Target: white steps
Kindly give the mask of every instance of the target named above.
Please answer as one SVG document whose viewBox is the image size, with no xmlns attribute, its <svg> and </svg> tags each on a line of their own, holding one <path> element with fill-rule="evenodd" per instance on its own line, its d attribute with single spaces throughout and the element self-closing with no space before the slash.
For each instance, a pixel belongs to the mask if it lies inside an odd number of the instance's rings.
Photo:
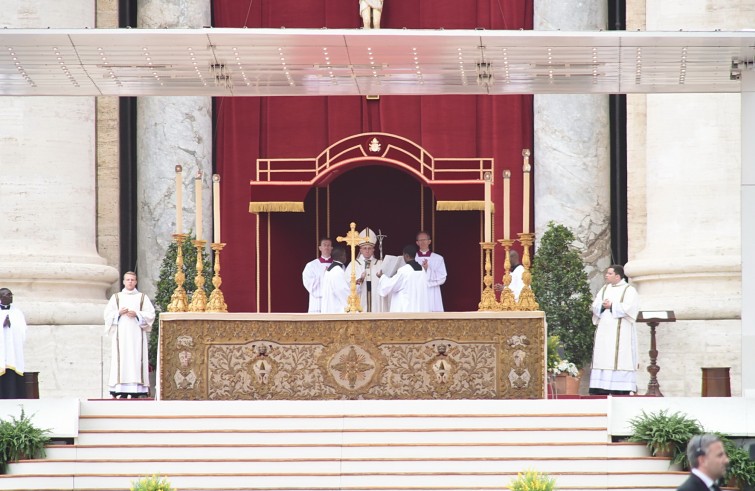
<svg viewBox="0 0 755 491">
<path fill-rule="evenodd" d="M 179 491 L 331 491 L 376 491 L 503 490 L 517 473 L 531 468 L 548 473 L 557 480 L 558 490 L 674 490 L 686 477 L 685 473 L 669 470 L 669 460 L 649 457 L 644 445 L 609 442 L 607 404 L 604 400 L 503 401 L 300 401 L 165 402 L 129 401 L 82 401 L 77 444 L 50 446 L 46 459 L 11 464 L 8 476 L 0 476 L 0 490 L 126 490 L 135 478 L 156 473 L 166 476 Z"/>
</svg>

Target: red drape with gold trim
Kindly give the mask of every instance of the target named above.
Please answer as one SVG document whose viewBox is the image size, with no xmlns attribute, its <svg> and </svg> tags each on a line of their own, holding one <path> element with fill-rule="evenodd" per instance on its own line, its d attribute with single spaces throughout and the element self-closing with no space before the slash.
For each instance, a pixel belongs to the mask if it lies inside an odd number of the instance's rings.
<svg viewBox="0 0 755 491">
<path fill-rule="evenodd" d="M 358 133 L 381 132 L 394 134 L 413 141 L 437 158 L 495 158 L 494 202 L 497 210 L 502 210 L 502 169 L 512 169 L 512 234 L 521 231 L 521 149 L 533 147 L 532 96 L 383 96 L 377 102 L 358 97 L 317 97 L 219 98 L 215 101 L 216 133 L 216 166 L 223 179 L 222 214 L 225 248 L 222 254 L 222 287 L 230 311 L 306 311 L 307 295 L 299 280 L 304 264 L 315 256 L 318 235 L 345 235 L 349 221 L 356 221 L 360 230 L 367 225 L 387 233 L 386 254 L 397 254 L 421 227 L 432 233 L 434 249 L 445 257 L 449 276 L 443 291 L 446 310 L 476 310 L 480 289 L 480 263 L 481 213 L 476 211 L 434 212 L 431 192 L 405 173 L 389 167 L 370 165 L 370 161 L 335 178 L 328 187 L 310 191 L 305 202 L 305 213 L 249 213 L 250 188 L 255 161 L 259 158 L 313 158 L 333 143 Z M 532 0 L 385 0 L 382 28 L 444 29 L 532 29 Z M 357 0 L 217 0 L 212 4 L 215 27 L 359 28 L 360 22 Z M 499 282 L 503 271 L 502 253 L 497 250 L 495 278 Z M 500 237 L 502 215 L 499 211 L 494 220 L 495 236 Z"/>
</svg>

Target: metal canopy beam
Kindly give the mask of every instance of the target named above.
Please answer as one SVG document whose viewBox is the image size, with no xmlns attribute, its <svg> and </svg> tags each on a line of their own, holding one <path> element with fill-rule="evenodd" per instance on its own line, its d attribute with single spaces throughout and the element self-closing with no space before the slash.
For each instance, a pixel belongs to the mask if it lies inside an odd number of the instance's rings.
<svg viewBox="0 0 755 491">
<path fill-rule="evenodd" d="M 729 93 L 742 91 L 738 73 L 751 68 L 755 47 L 755 32 L 576 32 L 544 31 L 289 29 L 4 29 L 0 31 L 0 95 L 119 96 L 177 96 L 182 95 L 237 96 L 471 94 L 622 93 Z"/>
</svg>

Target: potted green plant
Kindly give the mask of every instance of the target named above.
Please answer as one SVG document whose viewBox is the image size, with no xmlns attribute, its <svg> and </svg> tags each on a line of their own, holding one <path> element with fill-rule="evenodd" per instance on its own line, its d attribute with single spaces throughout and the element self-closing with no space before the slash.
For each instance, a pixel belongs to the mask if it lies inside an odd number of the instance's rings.
<svg viewBox="0 0 755 491">
<path fill-rule="evenodd" d="M 32 418 L 26 415 L 23 406 L 19 417 L 11 416 L 6 419 L 0 420 L 0 466 L 4 473 L 8 463 L 24 459 L 42 458 L 46 455 L 45 446 L 50 442 L 49 430 L 36 427 L 32 422 Z"/>
<path fill-rule="evenodd" d="M 689 463 L 686 456 L 686 448 L 688 443 L 693 436 L 703 433 L 703 429 L 699 421 L 692 419 L 680 412 L 669 414 L 667 409 L 656 412 L 646 413 L 643 409 L 642 414 L 629 421 L 632 431 L 629 441 L 645 443 L 653 456 L 663 456 L 672 458 L 672 464 L 681 464 L 683 468 L 689 468 Z"/>
<path fill-rule="evenodd" d="M 178 248 L 176 242 L 171 242 L 167 249 L 161 265 L 154 304 L 157 312 L 167 312 L 176 284 L 175 279 Z M 191 236 L 182 242 L 182 251 L 184 267 L 184 272 L 186 279 L 183 285 L 189 299 L 196 288 L 194 280 L 196 273 L 197 248 L 191 243 L 195 237 Z M 159 337 L 159 323 L 155 323 L 150 334 L 149 343 L 149 365 L 153 371 L 157 366 L 157 349 Z M 202 250 L 203 275 L 205 279 L 204 290 L 208 297 L 213 289 L 212 278 L 214 271 L 209 256 Z"/>
<path fill-rule="evenodd" d="M 723 479 L 727 487 L 731 487 L 740 489 L 751 488 L 755 483 L 755 463 L 749 458 L 749 451 L 744 448 L 725 435 L 717 434 L 721 440 L 729 460 L 726 474 Z"/>
<path fill-rule="evenodd" d="M 132 482 L 131 491 L 176 491 L 175 488 L 172 488 L 169 481 L 164 477 L 157 475 L 150 476 L 144 477 Z"/>
<path fill-rule="evenodd" d="M 533 260 L 532 277 L 532 287 L 538 303 L 546 315 L 549 334 L 558 336 L 563 346 L 564 353 L 563 357 L 578 367 L 584 367 L 592 358 L 594 335 L 591 310 L 592 297 L 582 258 L 574 245 L 575 235 L 567 227 L 550 222 L 541 239 Z"/>
<path fill-rule="evenodd" d="M 516 478 L 512 480 L 508 487 L 512 491 L 553 491 L 555 488 L 556 481 L 547 474 L 530 469 L 518 474 Z"/>
</svg>

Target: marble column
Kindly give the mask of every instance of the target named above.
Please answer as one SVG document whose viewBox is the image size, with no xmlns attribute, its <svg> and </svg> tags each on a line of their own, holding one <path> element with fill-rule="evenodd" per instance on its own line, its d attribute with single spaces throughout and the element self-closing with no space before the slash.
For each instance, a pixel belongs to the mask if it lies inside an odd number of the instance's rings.
<svg viewBox="0 0 755 491">
<path fill-rule="evenodd" d="M 567 226 L 574 232 L 594 291 L 603 283 L 602 272 L 611 263 L 610 206 L 610 145 L 608 96 L 588 94 L 535 94 L 534 99 L 534 155 L 535 231 L 539 239 L 551 221 Z M 536 0 L 534 6 L 534 30 L 598 31 L 607 27 L 607 3 L 573 0 Z"/>
<path fill-rule="evenodd" d="M 740 319 L 742 308 L 741 197 L 740 193 L 742 138 L 740 94 L 649 94 L 628 98 L 628 141 L 631 151 L 628 155 L 629 174 L 628 179 L 630 213 L 636 215 L 630 222 L 630 259 L 625 269 L 640 292 L 642 310 L 674 310 L 677 323 L 661 325 L 657 337 L 661 370 L 658 376 L 662 392 L 668 396 L 695 396 L 701 393 L 702 367 L 731 367 L 731 387 L 733 396 L 742 394 L 742 323 Z M 741 29 L 755 21 L 751 8 L 742 6 L 741 2 L 721 0 L 713 11 L 703 0 L 670 0 L 660 3 L 630 2 L 633 22 L 627 29 L 642 28 L 652 31 L 686 30 Z M 647 325 L 638 325 L 640 366 L 644 368 L 649 344 Z M 638 380 L 643 393 L 649 376 L 641 369 Z"/>
<path fill-rule="evenodd" d="M 0 192 L 4 217 L 0 222 L 0 285 L 14 290 L 15 302 L 25 311 L 28 323 L 64 325 L 101 324 L 107 289 L 119 275 L 98 253 L 96 246 L 95 151 L 95 99 L 91 97 L 0 97 L 0 114 L 4 115 L 0 129 L 0 154 L 2 173 Z M 14 0 L 0 10 L 0 26 L 16 28 L 63 27 L 94 27 L 95 2 Z"/>
<path fill-rule="evenodd" d="M 211 241 L 212 224 L 211 219 L 212 125 L 212 101 L 210 97 L 140 97 L 137 101 L 137 203 L 137 247 L 138 259 L 136 267 L 139 274 L 139 288 L 151 296 L 155 293 L 162 259 L 176 229 L 175 218 L 175 165 L 180 164 L 184 167 L 184 232 L 194 231 L 195 206 L 194 177 L 200 169 L 204 174 L 203 225 L 203 239 Z M 211 24 L 210 0 L 191 2 L 180 0 L 143 0 L 138 3 L 138 24 L 140 28 L 200 28 Z"/>
</svg>

